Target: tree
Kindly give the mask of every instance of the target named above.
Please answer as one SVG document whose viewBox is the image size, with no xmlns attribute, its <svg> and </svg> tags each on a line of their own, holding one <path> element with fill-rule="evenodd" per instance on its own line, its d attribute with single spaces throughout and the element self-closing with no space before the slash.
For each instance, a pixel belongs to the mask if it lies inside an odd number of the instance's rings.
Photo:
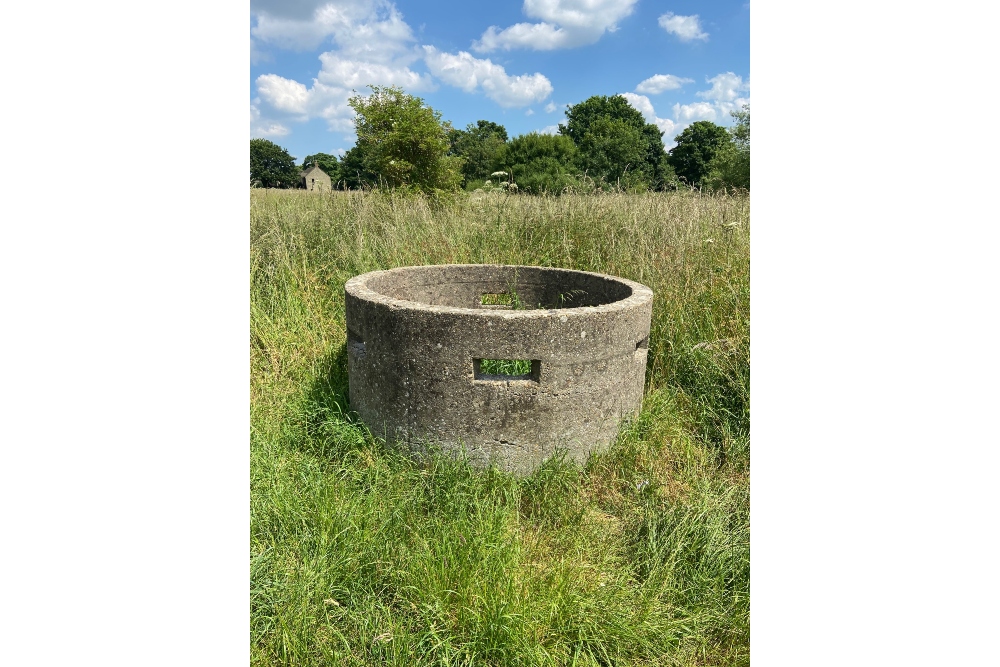
<svg viewBox="0 0 1000 667">
<path fill-rule="evenodd" d="M 742 106 L 741 111 L 733 111 L 729 113 L 736 121 L 735 125 L 730 129 L 731 136 L 738 148 L 749 151 L 750 143 L 750 108 L 749 103 Z"/>
<path fill-rule="evenodd" d="M 355 127 L 358 138 L 355 148 L 366 171 L 377 175 L 383 184 L 392 188 L 411 186 L 426 191 L 457 188 L 461 178 L 461 159 L 447 155 L 450 145 L 447 126 L 441 122 L 441 114 L 424 105 L 422 99 L 406 94 L 401 88 L 372 86 L 373 93 L 369 96 L 353 95 L 348 102 L 356 112 Z"/>
<path fill-rule="evenodd" d="M 364 162 L 362 151 L 356 146 L 348 150 L 339 163 L 340 172 L 340 179 L 348 189 L 360 189 L 374 186 L 378 180 L 378 176 L 368 170 Z"/>
<path fill-rule="evenodd" d="M 741 111 L 732 111 L 731 114 L 737 122 L 729 129 L 730 141 L 718 151 L 710 164 L 710 173 L 706 180 L 707 185 L 714 189 L 750 189 L 750 111 L 748 104 L 743 106 Z"/>
<path fill-rule="evenodd" d="M 294 159 L 288 154 L 287 150 L 266 139 L 250 139 L 250 175 L 251 183 L 263 188 L 284 188 L 295 187 L 299 180 L 299 171 L 295 164 Z"/>
<path fill-rule="evenodd" d="M 301 170 L 307 170 L 315 164 L 330 177 L 334 187 L 336 190 L 337 183 L 341 178 L 339 161 L 336 156 L 323 153 L 317 153 L 306 157 L 303 161 Z"/>
<path fill-rule="evenodd" d="M 559 126 L 560 133 L 571 138 L 580 150 L 580 167 L 596 180 L 611 184 L 632 187 L 661 187 L 667 174 L 664 159 L 666 155 L 662 141 L 662 132 L 653 124 L 647 123 L 642 115 L 623 97 L 617 96 L 593 96 L 578 104 L 570 106 L 566 112 L 567 122 Z"/>
<path fill-rule="evenodd" d="M 503 126 L 487 120 L 479 120 L 475 125 L 469 124 L 465 130 L 452 130 L 450 137 L 451 146 L 449 154 L 463 159 L 462 172 L 465 184 L 488 179 L 497 167 L 497 160 L 508 139 L 507 131 Z"/>
<path fill-rule="evenodd" d="M 647 146 L 641 130 L 621 119 L 607 116 L 599 116 L 590 125 L 578 142 L 582 166 L 590 176 L 609 185 L 646 189 L 652 184 L 653 170 L 647 160 Z"/>
<path fill-rule="evenodd" d="M 669 151 L 669 163 L 674 169 L 678 177 L 692 187 L 701 187 L 705 178 L 710 174 L 712 161 L 721 148 L 729 142 L 729 135 L 725 128 L 708 121 L 698 121 L 687 127 L 681 134 L 675 136 L 676 146 Z"/>
<path fill-rule="evenodd" d="M 568 187 L 575 188 L 581 185 L 576 166 L 578 151 L 572 140 L 566 136 L 531 133 L 519 136 L 507 143 L 502 150 L 498 160 L 512 181 L 516 183 L 519 191 L 535 194 L 550 193 L 559 193 Z"/>
</svg>

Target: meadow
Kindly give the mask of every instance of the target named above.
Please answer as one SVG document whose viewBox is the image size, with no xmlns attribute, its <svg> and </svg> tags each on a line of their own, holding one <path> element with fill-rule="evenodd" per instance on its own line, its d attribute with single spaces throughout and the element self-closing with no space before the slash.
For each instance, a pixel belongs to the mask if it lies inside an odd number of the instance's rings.
<svg viewBox="0 0 1000 667">
<path fill-rule="evenodd" d="M 740 665 L 749 664 L 749 197 L 687 192 L 540 197 L 477 192 L 438 199 L 392 192 L 315 192 L 250 190 L 251 255 L 251 662 L 255 665 Z M 473 468 L 461 460 L 435 456 L 419 461 L 373 437 L 349 409 L 343 283 L 357 274 L 382 268 L 441 263 L 487 263 L 553 266 L 612 274 L 651 286 L 654 299 L 643 410 L 609 449 L 580 466 L 555 458 L 528 478 Z"/>
</svg>

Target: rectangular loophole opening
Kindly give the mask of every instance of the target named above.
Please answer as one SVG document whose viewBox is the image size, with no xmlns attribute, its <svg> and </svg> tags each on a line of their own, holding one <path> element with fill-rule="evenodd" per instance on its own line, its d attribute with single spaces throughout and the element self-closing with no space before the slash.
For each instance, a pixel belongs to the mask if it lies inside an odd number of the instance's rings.
<svg viewBox="0 0 1000 667">
<path fill-rule="evenodd" d="M 473 359 L 474 375 L 475 380 L 499 382 L 517 380 L 538 382 L 540 374 L 540 360 L 512 359 Z"/>
<path fill-rule="evenodd" d="M 480 305 L 496 309 L 511 309 L 514 305 L 514 296 L 509 293 L 482 293 L 480 300 Z"/>
</svg>

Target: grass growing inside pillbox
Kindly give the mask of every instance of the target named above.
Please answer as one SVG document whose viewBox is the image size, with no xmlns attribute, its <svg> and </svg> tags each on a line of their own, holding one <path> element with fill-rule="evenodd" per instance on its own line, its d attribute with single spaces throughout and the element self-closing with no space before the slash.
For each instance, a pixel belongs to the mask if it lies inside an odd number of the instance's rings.
<svg viewBox="0 0 1000 667">
<path fill-rule="evenodd" d="M 689 192 L 546 197 L 474 193 L 445 201 L 377 192 L 327 193 L 251 190 L 251 658 L 254 665 L 740 665 L 749 664 L 749 197 L 713 196 Z M 655 291 L 643 410 L 606 454 L 593 456 L 584 468 L 554 459 L 528 478 L 472 468 L 461 461 L 432 457 L 419 463 L 373 438 L 349 410 L 343 283 L 352 276 L 378 269 L 445 262 L 541 265 L 600 272 L 639 281 Z"/>
</svg>

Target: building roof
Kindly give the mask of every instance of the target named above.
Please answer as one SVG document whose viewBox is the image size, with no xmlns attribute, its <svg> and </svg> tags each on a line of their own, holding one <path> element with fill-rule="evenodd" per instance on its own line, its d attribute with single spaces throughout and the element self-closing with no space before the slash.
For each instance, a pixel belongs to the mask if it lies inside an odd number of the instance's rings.
<svg viewBox="0 0 1000 667">
<path fill-rule="evenodd" d="M 300 172 L 300 177 L 305 177 L 309 175 L 312 171 L 318 170 L 323 174 L 328 176 L 325 171 L 322 170 L 318 165 L 314 163 L 309 169 Z"/>
</svg>

